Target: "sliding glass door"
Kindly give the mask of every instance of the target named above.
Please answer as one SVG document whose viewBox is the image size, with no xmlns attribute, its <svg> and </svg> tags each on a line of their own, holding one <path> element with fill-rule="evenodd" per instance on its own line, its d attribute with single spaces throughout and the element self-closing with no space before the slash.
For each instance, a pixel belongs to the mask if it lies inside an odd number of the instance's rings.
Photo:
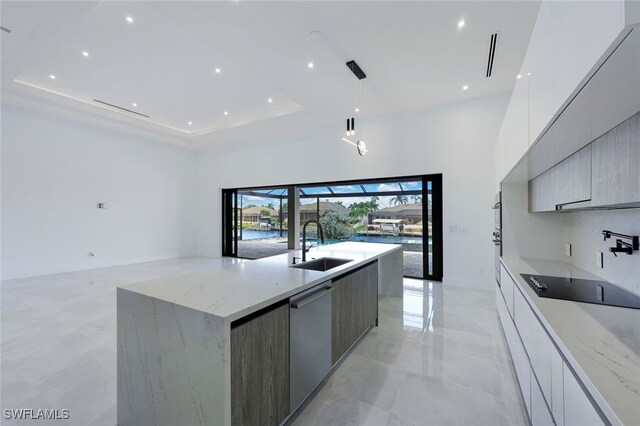
<svg viewBox="0 0 640 426">
<path fill-rule="evenodd" d="M 420 176 L 295 185 L 278 187 L 231 189 L 223 191 L 223 210 L 224 226 L 223 251 L 226 255 L 253 259 L 287 252 L 287 234 L 291 228 L 288 218 L 288 203 L 290 199 L 287 188 L 294 188 L 299 198 L 296 208 L 300 227 L 307 221 L 313 219 L 319 221 L 323 228 L 325 236 L 325 245 L 348 241 L 375 243 L 398 244 L 403 247 L 404 275 L 408 277 L 441 281 L 442 274 L 442 175 L 426 175 Z M 307 229 L 307 240 L 317 238 L 316 224 L 310 224 Z M 225 251 L 225 247 L 231 247 L 236 251 Z M 319 241 L 312 241 L 315 246 Z"/>
</svg>

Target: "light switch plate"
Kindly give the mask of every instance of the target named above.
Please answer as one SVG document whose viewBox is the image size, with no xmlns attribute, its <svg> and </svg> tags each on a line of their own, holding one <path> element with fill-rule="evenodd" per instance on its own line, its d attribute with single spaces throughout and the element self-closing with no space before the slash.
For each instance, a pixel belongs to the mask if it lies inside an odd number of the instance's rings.
<svg viewBox="0 0 640 426">
<path fill-rule="evenodd" d="M 565 252 L 566 256 L 571 257 L 572 255 L 572 247 L 571 243 L 566 243 L 566 245 Z"/>
<path fill-rule="evenodd" d="M 603 268 L 603 252 L 598 251 L 597 254 L 597 267 L 599 268 Z"/>
</svg>

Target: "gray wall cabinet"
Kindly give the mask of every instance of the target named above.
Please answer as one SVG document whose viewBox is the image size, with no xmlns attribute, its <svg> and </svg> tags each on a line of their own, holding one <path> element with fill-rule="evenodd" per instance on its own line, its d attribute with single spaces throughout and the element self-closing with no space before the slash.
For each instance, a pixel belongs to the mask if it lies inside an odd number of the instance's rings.
<svg viewBox="0 0 640 426">
<path fill-rule="evenodd" d="M 529 182 L 529 212 L 544 212 L 557 210 L 559 204 L 563 210 L 574 208 L 640 207 L 640 112 L 636 114 L 600 137 L 590 144 Z"/>
<path fill-rule="evenodd" d="M 378 315 L 377 311 L 378 305 L 378 270 L 377 263 L 372 263 L 352 273 L 337 279 L 333 283 L 335 289 L 332 308 L 332 364 L 336 363 L 362 335 L 376 322 Z"/>
<path fill-rule="evenodd" d="M 562 205 L 591 200 L 592 160 L 592 146 L 588 145 L 563 161 L 530 181 L 529 186 L 529 210 L 533 212 L 554 211 L 557 205 Z"/>
<path fill-rule="evenodd" d="M 640 204 L 640 112 L 596 140 L 593 144 L 593 193 L 592 206 L 598 206 Z"/>
<path fill-rule="evenodd" d="M 232 326 L 230 338 L 231 364 L 231 422 L 232 426 L 245 425 L 278 425 L 290 414 L 289 349 L 289 304 L 283 304 L 278 307 L 268 310 Z"/>
</svg>

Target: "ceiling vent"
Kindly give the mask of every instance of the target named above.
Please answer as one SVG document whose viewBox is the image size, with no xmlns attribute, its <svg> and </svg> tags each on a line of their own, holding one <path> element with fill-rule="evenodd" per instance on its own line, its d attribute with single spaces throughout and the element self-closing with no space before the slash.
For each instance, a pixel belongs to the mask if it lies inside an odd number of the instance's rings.
<svg viewBox="0 0 640 426">
<path fill-rule="evenodd" d="M 149 116 L 141 113 L 124 108 L 119 106 L 102 101 L 97 99 L 93 99 L 93 101 L 113 108 L 140 116 L 147 118 L 149 118 Z"/>
<path fill-rule="evenodd" d="M 0 30 L 4 31 L 2 32 L 10 33 L 13 31 L 9 29 L 4 27 L 0 26 Z"/>
<path fill-rule="evenodd" d="M 488 56 L 488 60 L 486 74 L 487 79 L 492 76 L 492 73 L 494 62 L 499 33 L 492 33 L 490 39 L 489 52 Z"/>
</svg>

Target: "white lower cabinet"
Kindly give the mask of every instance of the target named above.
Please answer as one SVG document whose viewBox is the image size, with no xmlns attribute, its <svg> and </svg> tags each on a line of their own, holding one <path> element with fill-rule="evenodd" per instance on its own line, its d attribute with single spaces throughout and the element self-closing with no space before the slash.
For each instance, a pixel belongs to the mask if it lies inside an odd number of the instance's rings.
<svg viewBox="0 0 640 426">
<path fill-rule="evenodd" d="M 529 417 L 532 425 L 583 426 L 598 426 L 604 424 L 598 412 L 561 355 L 520 289 L 504 266 L 501 265 L 501 287 L 496 289 L 496 302 L 499 315 L 516 372 Z M 511 311 L 505 299 L 513 299 Z"/>
<path fill-rule="evenodd" d="M 553 416 L 558 426 L 564 426 L 564 396 L 563 373 L 564 363 L 561 356 L 554 347 L 554 350 L 551 355 L 551 408 Z"/>
<path fill-rule="evenodd" d="M 500 268 L 501 268 L 500 275 L 501 285 L 501 289 L 506 305 L 506 306 L 512 318 L 514 314 L 513 301 L 514 294 L 515 283 L 507 272 L 503 265 L 501 263 Z"/>
<path fill-rule="evenodd" d="M 516 287 L 514 294 L 515 323 L 522 340 L 543 393 L 546 400 L 551 401 L 551 351 L 555 349 L 552 344 L 542 326 L 519 290 Z"/>
<path fill-rule="evenodd" d="M 521 391 L 527 410 L 529 416 L 531 416 L 531 399 L 530 394 L 531 380 L 530 363 L 517 331 L 509 313 L 500 289 L 496 289 L 496 301 L 500 318 L 511 355 Z M 507 273 L 503 273 L 500 279 L 510 279 Z"/>
<path fill-rule="evenodd" d="M 598 426 L 604 424 L 598 413 L 591 403 L 589 399 L 580 386 L 573 374 L 565 364 L 563 370 L 564 390 L 563 394 L 564 400 L 564 426 Z"/>
<path fill-rule="evenodd" d="M 542 392 L 534 378 L 531 381 L 531 416 L 530 416 L 532 424 L 536 426 L 554 426 L 554 420 L 548 407 Z"/>
</svg>

